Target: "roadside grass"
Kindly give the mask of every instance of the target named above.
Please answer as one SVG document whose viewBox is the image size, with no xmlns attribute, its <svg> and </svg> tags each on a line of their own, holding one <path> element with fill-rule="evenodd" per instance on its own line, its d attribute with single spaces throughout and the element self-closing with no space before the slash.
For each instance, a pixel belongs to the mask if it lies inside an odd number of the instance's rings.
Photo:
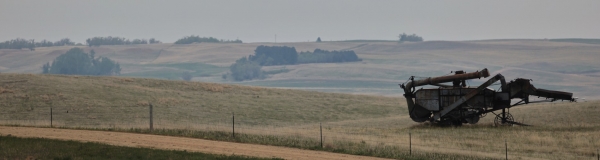
<svg viewBox="0 0 600 160">
<path fill-rule="evenodd" d="M 383 143 L 375 144 L 368 143 L 364 141 L 356 142 L 345 140 L 335 140 L 323 144 L 323 148 L 321 148 L 319 139 L 313 138 L 297 135 L 265 135 L 238 133 L 233 137 L 231 132 L 221 131 L 209 131 L 182 129 L 157 129 L 150 131 L 149 129 L 133 128 L 126 129 L 122 128 L 81 128 L 59 127 L 66 129 L 73 129 L 92 130 L 107 131 L 135 133 L 161 135 L 182 137 L 197 138 L 211 140 L 245 143 L 279 146 L 313 150 L 317 150 L 324 151 L 347 154 L 369 156 L 385 158 L 414 160 L 437 159 L 497 159 L 495 158 L 448 153 L 439 153 L 431 152 L 413 151 L 412 154 L 408 152 L 408 148 L 394 145 L 387 145 Z M 9 125 L 7 126 L 24 127 L 21 125 Z"/>
<path fill-rule="evenodd" d="M 281 159 L 279 158 L 261 158 L 233 155 L 221 155 L 182 151 L 176 150 L 164 150 L 145 148 L 123 147 L 91 142 L 83 142 L 56 140 L 41 138 L 25 138 L 15 137 L 8 135 L 0 135 L 0 158 L 5 159 L 50 159 L 61 160 L 84 159 L 88 160 L 99 159 L 193 159 L 216 160 L 254 160 Z"/>
</svg>

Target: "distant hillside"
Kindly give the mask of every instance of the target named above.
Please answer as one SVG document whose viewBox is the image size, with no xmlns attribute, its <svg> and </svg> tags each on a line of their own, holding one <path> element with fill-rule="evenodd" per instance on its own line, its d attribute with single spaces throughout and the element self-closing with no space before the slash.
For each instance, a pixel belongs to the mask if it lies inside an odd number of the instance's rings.
<svg viewBox="0 0 600 160">
<path fill-rule="evenodd" d="M 84 51 L 95 50 L 97 56 L 104 56 L 121 63 L 122 77 L 140 77 L 179 80 L 183 72 L 189 72 L 193 76 L 192 81 L 299 89 L 315 91 L 361 94 L 370 94 L 401 97 L 402 93 L 398 86 L 412 76 L 424 77 L 445 75 L 455 70 L 475 71 L 487 68 L 495 74 L 500 73 L 509 79 L 520 78 L 533 79 L 535 87 L 574 92 L 576 97 L 592 99 L 600 98 L 600 63 L 595 62 L 600 58 L 600 45 L 550 40 L 516 40 L 442 41 L 408 42 L 362 41 L 334 42 L 258 43 L 205 43 L 176 45 L 172 44 L 158 44 L 115 46 L 85 47 Z M 264 71 L 272 73 L 264 79 L 241 82 L 226 81 L 221 76 L 229 71 L 229 66 L 241 57 L 253 54 L 256 47 L 261 45 L 270 46 L 286 46 L 295 47 L 298 52 L 320 49 L 327 50 L 352 50 L 363 60 L 360 62 L 307 64 L 263 67 Z M 23 50 L 0 49 L 0 73 L 40 73 L 43 64 L 52 60 L 69 49 L 71 47 L 38 47 L 35 51 Z M 472 80 L 470 85 L 477 85 L 482 80 Z"/>
<path fill-rule="evenodd" d="M 590 39 L 574 38 L 566 38 L 564 39 L 550 39 L 550 41 L 559 42 L 567 42 L 578 43 L 595 44 L 600 44 L 600 39 Z"/>
</svg>

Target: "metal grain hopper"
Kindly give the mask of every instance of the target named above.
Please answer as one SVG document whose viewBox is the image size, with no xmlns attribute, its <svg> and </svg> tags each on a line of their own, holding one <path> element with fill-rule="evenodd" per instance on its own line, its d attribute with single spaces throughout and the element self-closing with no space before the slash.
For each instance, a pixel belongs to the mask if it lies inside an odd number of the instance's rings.
<svg viewBox="0 0 600 160">
<path fill-rule="evenodd" d="M 501 74 L 497 74 L 479 86 L 475 87 L 468 87 L 465 80 L 474 79 L 485 78 L 490 76 L 487 69 L 482 69 L 484 70 L 468 73 L 461 71 L 455 71 L 453 75 L 426 78 L 418 80 L 413 76 L 405 83 L 399 85 L 404 90 L 410 117 L 414 122 L 422 122 L 429 121 L 433 123 L 443 124 L 460 125 L 464 123 L 475 124 L 488 113 L 492 113 L 496 116 L 494 122 L 496 125 L 517 124 L 524 125 L 514 121 L 514 120 L 508 109 L 512 107 L 524 104 L 542 102 L 550 102 L 558 100 L 562 100 L 575 101 L 571 93 L 536 88 L 531 84 L 531 80 L 519 78 L 507 83 Z M 543 97 L 547 99 L 533 102 L 529 101 L 529 96 Z M 496 90 L 487 87 L 500 80 L 500 88 Z M 426 85 L 432 85 L 438 87 L 417 90 L 414 88 Z M 512 105 L 511 103 L 512 99 L 520 100 Z M 496 115 L 495 111 L 502 111 Z M 442 84 L 450 82 L 453 84 Z"/>
</svg>

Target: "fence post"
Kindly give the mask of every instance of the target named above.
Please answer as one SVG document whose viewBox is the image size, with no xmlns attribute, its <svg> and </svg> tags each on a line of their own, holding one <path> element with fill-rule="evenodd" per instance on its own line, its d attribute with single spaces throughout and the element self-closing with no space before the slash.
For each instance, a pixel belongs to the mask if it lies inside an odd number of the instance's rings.
<svg viewBox="0 0 600 160">
<path fill-rule="evenodd" d="M 505 138 L 505 159 L 508 160 L 508 156 L 507 145 L 507 141 Z"/>
<path fill-rule="evenodd" d="M 412 155 L 412 142 L 411 133 L 409 130 L 409 155 Z"/>
<path fill-rule="evenodd" d="M 153 130 L 153 106 L 150 102 L 149 107 L 149 127 L 151 133 Z"/>
<path fill-rule="evenodd" d="M 235 138 L 235 116 L 233 111 L 232 114 L 232 137 Z"/>
<path fill-rule="evenodd" d="M 52 107 L 50 108 L 51 122 L 51 128 L 53 128 L 53 118 Z"/>
<path fill-rule="evenodd" d="M 321 144 L 320 142 L 321 148 L 323 148 L 323 143 L 322 128 L 322 124 L 320 121 L 320 140 Z"/>
</svg>

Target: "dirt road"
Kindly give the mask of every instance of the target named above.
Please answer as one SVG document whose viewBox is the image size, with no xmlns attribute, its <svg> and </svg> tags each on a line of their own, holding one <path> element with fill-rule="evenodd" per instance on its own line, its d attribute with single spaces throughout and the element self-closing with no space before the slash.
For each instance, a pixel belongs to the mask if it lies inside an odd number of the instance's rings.
<svg viewBox="0 0 600 160">
<path fill-rule="evenodd" d="M 249 144 L 226 142 L 189 138 L 154 135 L 129 133 L 100 131 L 78 130 L 47 128 L 13 127 L 0 126 L 0 135 L 10 135 L 18 137 L 36 137 L 67 140 L 71 140 L 87 142 L 97 142 L 120 146 L 139 147 L 174 150 L 183 150 L 217 154 L 232 155 L 232 154 L 259 157 L 274 157 L 288 159 L 303 159 L 312 160 L 316 159 L 325 160 L 343 160 L 382 159 L 380 158 L 342 154 L 327 152 L 306 150 L 283 147 Z"/>
</svg>

